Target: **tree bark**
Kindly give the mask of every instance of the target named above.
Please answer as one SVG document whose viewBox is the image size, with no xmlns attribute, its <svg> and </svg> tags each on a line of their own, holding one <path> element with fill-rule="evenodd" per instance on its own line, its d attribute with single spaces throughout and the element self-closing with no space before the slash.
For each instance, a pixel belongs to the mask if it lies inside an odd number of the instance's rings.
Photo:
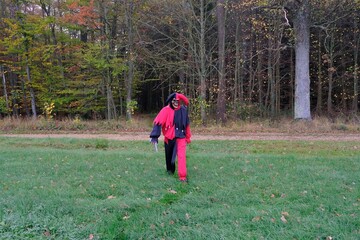
<svg viewBox="0 0 360 240">
<path fill-rule="evenodd" d="M 128 41 L 127 45 L 128 55 L 127 63 L 128 67 L 128 71 L 126 75 L 125 83 L 126 91 L 126 119 L 131 121 L 132 117 L 132 111 L 131 107 L 132 99 L 132 89 L 134 74 L 134 59 L 135 55 L 134 50 L 134 31 L 133 18 L 134 4 L 131 0 L 126 2 L 127 6 L 126 7 L 126 20 L 128 35 Z"/>
<path fill-rule="evenodd" d="M 321 35 L 319 31 L 318 38 L 318 60 L 317 66 L 318 64 L 317 75 L 317 99 L 316 110 L 317 114 L 321 114 L 322 110 L 322 71 L 322 59 L 321 40 Z"/>
<path fill-rule="evenodd" d="M 233 104 L 235 108 L 238 101 L 242 102 L 243 100 L 243 93 L 244 95 L 243 88 L 243 80 L 242 73 L 244 58 L 241 54 L 244 54 L 245 50 L 241 51 L 242 38 L 241 31 L 241 24 L 238 20 L 236 24 L 235 46 L 235 60 L 234 81 L 234 102 Z"/>
<path fill-rule="evenodd" d="M 200 15 L 200 108 L 201 120 L 202 124 L 206 124 L 206 54 L 205 35 L 205 27 L 206 29 L 205 22 L 204 1 L 205 0 L 201 0 Z"/>
<path fill-rule="evenodd" d="M 311 120 L 310 107 L 310 85 L 309 62 L 310 41 L 309 18 L 309 0 L 304 0 L 297 11 L 294 23 L 295 43 L 295 85 L 295 109 L 294 118 L 302 120 Z"/>
<path fill-rule="evenodd" d="M 3 87 L 3 92 L 5 99 L 6 109 L 9 110 L 9 102 L 7 90 L 6 83 L 5 68 L 4 66 L 0 66 L 1 70 L 2 77 Z"/>
<path fill-rule="evenodd" d="M 225 123 L 226 119 L 225 115 L 226 111 L 226 107 L 225 98 L 226 90 L 225 67 L 225 0 L 217 0 L 217 10 L 218 32 L 218 65 L 219 69 L 218 70 L 219 84 L 218 88 L 217 109 L 217 122 Z"/>
<path fill-rule="evenodd" d="M 31 104 L 32 114 L 33 119 L 36 119 L 37 117 L 36 106 L 35 93 L 33 87 L 31 85 L 32 82 L 31 79 L 30 66 L 26 62 L 26 67 L 27 79 L 29 83 L 29 88 L 31 100 Z M 27 62 L 27 60 L 25 61 Z"/>
<path fill-rule="evenodd" d="M 353 76 L 354 80 L 353 85 L 353 90 L 354 94 L 352 104 L 352 110 L 355 114 L 356 113 L 359 111 L 359 106 L 358 108 L 359 102 L 359 72 L 360 70 L 358 61 L 359 61 L 360 40 L 360 39 L 358 27 L 358 23 L 356 18 L 354 18 L 354 38 L 355 42 L 354 47 L 354 65 Z"/>
<path fill-rule="evenodd" d="M 334 69 L 334 44 L 334 34 L 331 30 L 331 33 L 329 41 L 327 45 L 327 58 L 328 70 L 327 68 L 328 76 L 328 86 L 327 105 L 327 110 L 328 114 L 331 114 L 333 110 L 332 98 L 333 90 L 333 75 L 335 70 Z"/>
</svg>

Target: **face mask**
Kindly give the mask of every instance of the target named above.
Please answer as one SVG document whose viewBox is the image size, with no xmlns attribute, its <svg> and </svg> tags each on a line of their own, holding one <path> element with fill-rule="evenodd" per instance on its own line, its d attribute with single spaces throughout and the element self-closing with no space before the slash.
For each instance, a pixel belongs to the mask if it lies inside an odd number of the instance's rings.
<svg viewBox="0 0 360 240">
<path fill-rule="evenodd" d="M 173 107 L 176 108 L 179 106 L 179 101 L 175 99 L 173 99 L 172 102 L 171 102 Z"/>
</svg>

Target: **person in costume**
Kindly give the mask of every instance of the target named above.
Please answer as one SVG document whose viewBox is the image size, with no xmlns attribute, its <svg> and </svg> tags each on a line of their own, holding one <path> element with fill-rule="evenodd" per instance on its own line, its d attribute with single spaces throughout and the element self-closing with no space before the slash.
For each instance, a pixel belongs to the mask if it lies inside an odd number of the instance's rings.
<svg viewBox="0 0 360 240">
<path fill-rule="evenodd" d="M 190 123 L 187 108 L 189 101 L 183 94 L 177 93 L 171 93 L 168 97 L 165 103 L 165 107 L 163 107 L 154 120 L 153 130 L 150 134 L 151 141 L 153 144 L 158 143 L 158 139 L 162 132 L 164 136 L 165 149 L 166 169 L 169 174 L 174 174 L 176 167 L 175 163 L 176 155 L 178 160 L 178 172 L 179 180 L 185 182 L 187 181 L 186 156 L 186 145 L 191 142 L 191 136 Z M 185 105 L 181 104 L 182 101 Z"/>
</svg>

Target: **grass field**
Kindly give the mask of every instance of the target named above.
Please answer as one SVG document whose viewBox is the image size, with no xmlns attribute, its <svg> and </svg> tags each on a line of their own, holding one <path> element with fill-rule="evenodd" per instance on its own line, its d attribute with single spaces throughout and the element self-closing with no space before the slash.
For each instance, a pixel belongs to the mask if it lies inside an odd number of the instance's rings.
<svg viewBox="0 0 360 240">
<path fill-rule="evenodd" d="M 101 140 L 0 138 L 0 239 L 347 239 L 360 239 L 360 142 L 251 141 L 195 141 L 188 146 L 188 184 L 180 183 L 175 176 L 165 174 L 163 147 L 160 143 L 158 154 L 147 141 L 128 142 Z"/>
</svg>

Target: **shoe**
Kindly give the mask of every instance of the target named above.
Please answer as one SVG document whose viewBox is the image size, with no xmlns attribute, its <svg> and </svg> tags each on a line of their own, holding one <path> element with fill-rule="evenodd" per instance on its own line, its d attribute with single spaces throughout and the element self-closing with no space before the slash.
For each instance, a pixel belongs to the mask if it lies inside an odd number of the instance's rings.
<svg viewBox="0 0 360 240">
<path fill-rule="evenodd" d="M 180 179 L 180 182 L 184 183 L 188 183 L 188 180 L 186 179 Z"/>
</svg>

